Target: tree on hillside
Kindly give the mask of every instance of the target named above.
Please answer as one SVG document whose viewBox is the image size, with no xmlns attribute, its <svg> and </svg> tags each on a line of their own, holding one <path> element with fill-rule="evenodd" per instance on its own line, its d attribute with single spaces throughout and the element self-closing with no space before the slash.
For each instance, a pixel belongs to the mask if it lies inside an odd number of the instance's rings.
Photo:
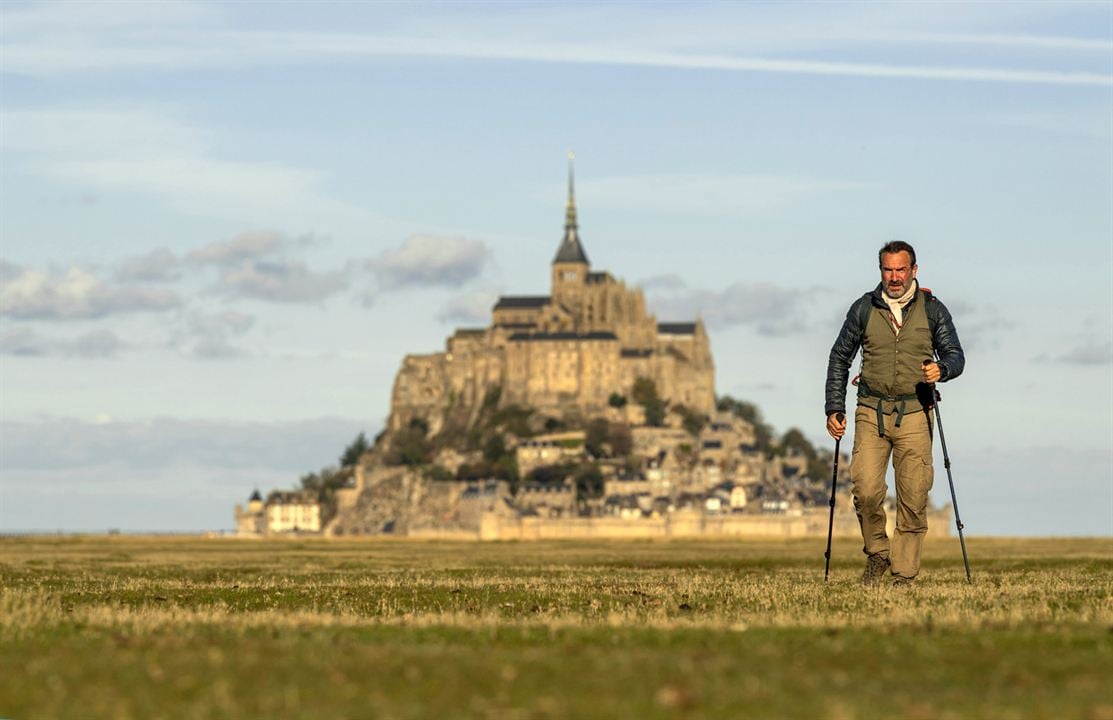
<svg viewBox="0 0 1113 720">
<path fill-rule="evenodd" d="M 335 494 L 337 490 L 348 486 L 351 481 L 353 472 L 351 467 L 339 468 L 328 466 L 317 472 L 311 472 L 302 476 L 300 480 L 301 489 L 313 493 L 321 505 L 322 523 L 326 523 L 336 514 L 336 503 Z"/>
<path fill-rule="evenodd" d="M 657 427 L 663 426 L 667 408 L 669 402 L 659 397 L 655 382 L 651 378 L 638 377 L 635 381 L 632 391 L 633 400 L 645 408 L 646 425 Z"/>
<path fill-rule="evenodd" d="M 736 416 L 748 422 L 753 426 L 755 435 L 755 443 L 760 451 L 768 454 L 772 447 L 774 434 L 773 428 L 764 421 L 760 409 L 753 403 L 736 399 L 728 395 L 720 397 L 717 403 L 718 410 L 725 412 L 730 412 Z"/>
<path fill-rule="evenodd" d="M 587 499 L 596 499 L 602 497 L 604 490 L 604 482 L 602 474 L 598 467 L 594 465 L 582 466 L 575 476 L 575 480 L 578 498 Z"/>
<path fill-rule="evenodd" d="M 815 459 L 816 455 L 816 450 L 812 444 L 798 428 L 790 428 L 782 437 L 778 449 L 778 454 L 784 455 L 790 450 L 795 450 L 803 454 L 809 461 Z"/>
<path fill-rule="evenodd" d="M 633 445 L 632 434 L 628 425 L 620 423 L 615 423 L 610 425 L 609 432 L 609 439 L 611 446 L 612 452 L 615 457 L 628 457 L 633 449 Z"/>
<path fill-rule="evenodd" d="M 508 453 L 505 441 L 501 433 L 496 432 L 490 435 L 484 444 L 483 449 L 483 455 L 485 460 L 490 463 L 496 463 Z"/>
<path fill-rule="evenodd" d="M 833 461 L 834 455 L 831 449 L 827 448 L 822 448 L 817 451 L 815 458 L 809 459 L 805 476 L 813 480 L 820 481 L 829 481 L 832 475 L 833 469 Z"/>
<path fill-rule="evenodd" d="M 371 448 L 364 433 L 362 430 L 353 441 L 344 451 L 340 458 L 339 463 L 341 467 L 348 467 L 356 465 L 362 455 Z"/>
<path fill-rule="evenodd" d="M 527 475 L 528 481 L 554 485 L 562 483 L 566 477 L 574 472 L 577 466 L 573 463 L 566 463 L 558 465 L 547 465 L 536 467 Z"/>
<path fill-rule="evenodd" d="M 403 465 L 412 466 L 421 465 L 427 462 L 432 452 L 432 447 L 426 436 L 428 431 L 428 425 L 422 418 L 414 418 L 409 425 L 393 434 L 391 446 L 384 459 L 387 465 Z"/>
<path fill-rule="evenodd" d="M 589 422 L 585 430 L 585 449 L 592 457 L 599 458 L 608 456 L 608 452 L 605 446 L 608 442 L 610 437 L 610 424 L 605 418 L 595 418 Z"/>
<path fill-rule="evenodd" d="M 694 436 L 698 436 L 703 427 L 709 420 L 708 416 L 690 408 L 682 404 L 672 406 L 671 410 L 682 417 L 684 429 L 690 434 Z"/>
</svg>

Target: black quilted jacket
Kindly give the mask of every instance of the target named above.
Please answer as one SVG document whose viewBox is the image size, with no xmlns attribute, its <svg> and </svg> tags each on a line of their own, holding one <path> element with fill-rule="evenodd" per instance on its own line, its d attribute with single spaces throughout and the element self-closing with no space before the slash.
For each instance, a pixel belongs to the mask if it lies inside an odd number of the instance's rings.
<svg viewBox="0 0 1113 720">
<path fill-rule="evenodd" d="M 873 291 L 864 295 L 852 304 L 837 338 L 830 351 L 825 390 L 825 416 L 838 412 L 846 413 L 845 398 L 849 372 L 855 356 L 860 348 L 865 330 L 864 320 L 868 317 L 870 307 L 887 308 L 880 283 Z M 917 293 L 911 302 L 926 302 L 926 311 L 932 335 L 933 346 L 937 354 L 941 372 L 941 382 L 957 378 L 964 370 L 965 357 L 950 314 L 944 304 L 927 290 Z"/>
</svg>

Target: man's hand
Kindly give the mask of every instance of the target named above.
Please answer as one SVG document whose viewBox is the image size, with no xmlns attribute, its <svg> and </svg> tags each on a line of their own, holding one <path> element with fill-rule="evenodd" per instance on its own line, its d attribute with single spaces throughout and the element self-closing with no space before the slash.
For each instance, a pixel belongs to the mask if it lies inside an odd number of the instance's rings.
<svg viewBox="0 0 1113 720">
<path fill-rule="evenodd" d="M 827 417 L 827 430 L 830 436 L 837 440 L 842 438 L 845 433 L 847 424 L 845 415 L 842 413 L 833 413 Z"/>
<path fill-rule="evenodd" d="M 941 371 L 938 364 L 929 360 L 925 360 L 922 366 L 923 376 L 926 383 L 933 384 L 939 381 L 941 377 Z"/>
</svg>

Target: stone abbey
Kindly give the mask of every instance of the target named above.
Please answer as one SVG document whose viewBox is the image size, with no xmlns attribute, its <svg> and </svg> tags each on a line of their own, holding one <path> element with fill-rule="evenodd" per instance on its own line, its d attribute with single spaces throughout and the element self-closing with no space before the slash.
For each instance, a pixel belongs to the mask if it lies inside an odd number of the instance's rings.
<svg viewBox="0 0 1113 720">
<path fill-rule="evenodd" d="M 578 232 L 573 172 L 570 160 L 564 234 L 551 265 L 550 295 L 500 297 L 494 306 L 489 327 L 460 329 L 447 339 L 445 352 L 406 356 L 394 383 L 389 430 L 396 430 L 421 417 L 435 434 L 451 416 L 467 426 L 496 388 L 499 404 L 529 406 L 549 415 L 587 418 L 604 413 L 613 397 L 629 398 L 636 379 L 651 378 L 661 398 L 710 416 L 715 410 L 714 365 L 707 334 L 702 319 L 686 322 L 659 322 L 646 308 L 644 294 L 605 271 L 593 271 Z"/>
</svg>

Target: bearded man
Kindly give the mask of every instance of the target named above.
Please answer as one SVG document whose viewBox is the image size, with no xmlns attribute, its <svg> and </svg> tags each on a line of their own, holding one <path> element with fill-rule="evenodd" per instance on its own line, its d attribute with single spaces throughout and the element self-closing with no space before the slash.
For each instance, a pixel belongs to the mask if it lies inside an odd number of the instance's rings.
<svg viewBox="0 0 1113 720">
<path fill-rule="evenodd" d="M 962 374 L 965 359 L 950 313 L 939 299 L 918 284 L 916 252 L 908 243 L 893 240 L 879 250 L 880 284 L 852 304 L 830 353 L 826 379 L 825 410 L 828 434 L 839 440 L 846 432 L 845 399 L 849 370 L 860 347 L 862 358 L 858 387 L 851 475 L 854 504 L 861 528 L 867 560 L 862 582 L 868 585 L 879 584 L 888 572 L 894 585 L 910 585 L 919 573 L 923 537 L 927 530 L 928 494 L 933 484 L 932 421 L 929 410 L 934 400 L 933 383 L 950 381 Z M 896 521 L 892 543 L 887 535 L 885 504 L 888 489 L 884 480 L 891 455 L 895 474 Z"/>
</svg>

